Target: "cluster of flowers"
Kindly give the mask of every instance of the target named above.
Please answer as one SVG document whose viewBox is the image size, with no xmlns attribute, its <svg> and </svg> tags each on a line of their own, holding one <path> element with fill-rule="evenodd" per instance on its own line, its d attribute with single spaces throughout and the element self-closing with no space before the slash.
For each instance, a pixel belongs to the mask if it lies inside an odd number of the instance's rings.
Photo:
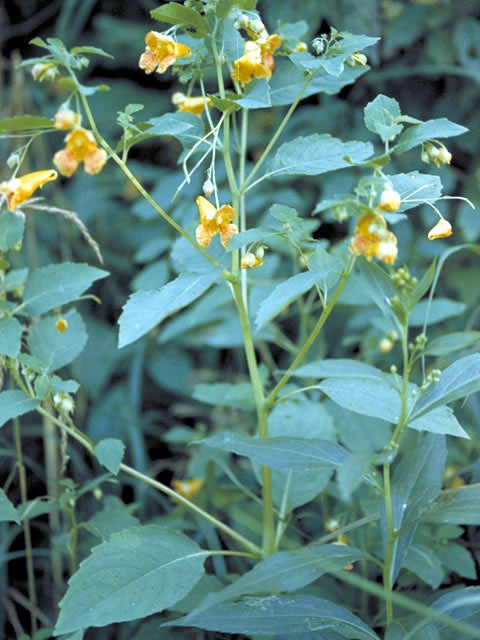
<svg viewBox="0 0 480 640">
<path fill-rule="evenodd" d="M 282 38 L 277 34 L 269 35 L 262 21 L 258 18 L 252 19 L 245 14 L 241 14 L 234 23 L 235 28 L 245 30 L 251 39 L 245 42 L 244 47 L 244 55 L 234 61 L 234 69 L 232 73 L 232 79 L 243 85 L 249 82 L 254 78 L 270 78 L 274 67 L 274 53 L 282 44 Z"/>
</svg>

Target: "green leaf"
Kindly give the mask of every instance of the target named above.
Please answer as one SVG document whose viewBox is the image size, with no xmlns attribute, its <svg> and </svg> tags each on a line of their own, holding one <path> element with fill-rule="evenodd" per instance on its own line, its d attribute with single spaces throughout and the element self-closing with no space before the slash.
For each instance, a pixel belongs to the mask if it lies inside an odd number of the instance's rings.
<svg viewBox="0 0 480 640">
<path fill-rule="evenodd" d="M 431 301 L 427 300 L 423 300 L 417 303 L 412 310 L 409 320 L 410 327 L 420 327 L 424 325 L 426 318 L 428 325 L 436 324 L 444 321 L 448 319 L 462 314 L 466 309 L 466 304 L 445 298 L 438 297 Z"/>
<path fill-rule="evenodd" d="M 477 578 L 475 563 L 470 552 L 464 547 L 459 544 L 450 542 L 447 544 L 443 544 L 436 548 L 436 553 L 440 560 L 447 568 L 461 576 L 473 580 Z"/>
<path fill-rule="evenodd" d="M 445 405 L 441 405 L 430 411 L 418 418 L 412 419 L 411 417 L 407 426 L 418 431 L 426 431 L 434 433 L 454 436 L 469 439 L 470 437 L 461 426 L 454 414 L 451 408 Z"/>
<path fill-rule="evenodd" d="M 412 572 L 433 589 L 438 589 L 445 576 L 440 559 L 429 547 L 417 543 L 409 548 L 403 564 L 404 568 Z"/>
<path fill-rule="evenodd" d="M 35 409 L 39 403 L 38 401 L 29 397 L 21 391 L 17 390 L 8 390 L 0 393 L 0 427 L 2 427 L 8 420 L 25 414 Z"/>
<path fill-rule="evenodd" d="M 255 321 L 257 330 L 266 324 L 282 311 L 282 309 L 311 289 L 317 283 L 326 278 L 329 274 L 328 270 L 322 271 L 309 271 L 298 274 L 289 278 L 275 287 L 273 291 L 263 300 L 259 306 Z"/>
<path fill-rule="evenodd" d="M 352 494 L 360 484 L 365 473 L 368 469 L 372 459 L 372 452 L 356 452 L 349 455 L 347 459 L 342 464 L 337 471 L 336 477 L 342 498 L 345 502 L 349 502 Z"/>
<path fill-rule="evenodd" d="M 411 308 L 423 297 L 430 287 L 432 283 L 435 274 L 436 266 L 436 261 L 434 260 L 424 274 L 418 283 L 410 294 L 409 299 L 409 304 Z"/>
<path fill-rule="evenodd" d="M 22 241 L 25 224 L 25 219 L 23 215 L 18 215 L 14 212 L 10 211 L 5 211 L 0 216 L 0 251 L 6 252 Z"/>
<path fill-rule="evenodd" d="M 324 544 L 306 547 L 297 551 L 282 551 L 264 559 L 230 585 L 221 590 L 207 596 L 197 610 L 208 608 L 217 603 L 241 598 L 242 596 L 267 595 L 273 592 L 294 592 L 312 583 L 326 573 L 333 573 L 339 571 L 348 563 L 368 557 L 366 553 L 356 548 L 345 545 Z"/>
<path fill-rule="evenodd" d="M 109 538 L 115 533 L 131 527 L 137 527 L 141 524 L 138 519 L 130 513 L 130 509 L 116 496 L 112 495 L 106 495 L 103 508 L 96 511 L 94 515 L 86 522 L 82 523 L 82 527 L 86 528 L 92 534 L 105 540 Z"/>
<path fill-rule="evenodd" d="M 13 269 L 9 271 L 6 275 L 5 282 L 7 292 L 11 292 L 17 289 L 23 285 L 27 277 L 29 272 L 28 268 L 22 268 L 18 269 Z"/>
<path fill-rule="evenodd" d="M 372 155 L 373 149 L 370 143 L 354 141 L 344 142 L 327 134 L 313 134 L 305 137 L 301 136 L 281 145 L 270 164 L 268 176 L 289 175 L 317 175 L 342 168 L 349 167 L 353 163 L 362 162 Z"/>
<path fill-rule="evenodd" d="M 107 57 L 114 60 L 114 56 L 106 52 L 102 49 L 97 47 L 91 46 L 79 46 L 71 49 L 71 53 L 76 54 L 93 54 L 102 56 Z"/>
<path fill-rule="evenodd" d="M 256 228 L 252 228 L 246 231 L 234 235 L 231 239 L 226 250 L 228 252 L 235 251 L 248 244 L 256 243 L 270 236 L 278 234 L 278 232 L 274 230 L 261 227 Z"/>
<path fill-rule="evenodd" d="M 458 360 L 441 372 L 440 381 L 431 385 L 424 395 L 420 398 L 415 407 L 413 418 L 417 418 L 440 405 L 446 404 L 480 390 L 480 354 L 473 354 Z"/>
<path fill-rule="evenodd" d="M 420 124 L 409 127 L 401 136 L 392 151 L 401 154 L 431 139 L 445 138 L 460 135 L 468 131 L 468 129 L 460 125 L 454 123 L 445 118 L 440 118 L 427 121 Z"/>
<path fill-rule="evenodd" d="M 119 337 L 119 349 L 135 341 L 144 335 L 168 316 L 188 305 L 203 294 L 219 277 L 219 272 L 215 270 L 205 274 L 183 273 L 174 280 L 157 290 L 149 291 L 141 291 L 132 295 L 124 306 L 119 321 L 120 328 Z"/>
<path fill-rule="evenodd" d="M 424 200 L 433 202 L 441 196 L 442 192 L 442 184 L 439 177 L 431 174 L 422 174 L 417 171 L 413 171 L 408 173 L 403 173 L 387 176 L 393 187 L 401 196 L 401 203 L 398 212 L 402 212 L 421 205 Z"/>
<path fill-rule="evenodd" d="M 480 484 L 475 484 L 454 489 L 443 490 L 433 504 L 423 513 L 421 518 L 423 522 L 443 524 L 462 525 L 480 525 Z"/>
<path fill-rule="evenodd" d="M 18 514 L 17 510 L 7 497 L 4 491 L 0 488 L 0 522 L 6 521 L 9 522 L 14 522 L 20 524 L 19 514 Z"/>
<path fill-rule="evenodd" d="M 364 116 L 365 126 L 371 131 L 378 134 L 381 138 L 383 142 L 388 142 L 395 138 L 403 129 L 403 125 L 397 123 L 396 119 L 401 116 L 401 112 L 400 107 L 397 101 L 384 95 L 379 94 L 373 101 L 368 103 L 364 110 Z"/>
<path fill-rule="evenodd" d="M 223 19 L 227 17 L 233 7 L 237 7 L 245 11 L 250 11 L 255 9 L 258 0 L 218 0 L 216 7 L 216 14 L 218 18 Z"/>
<path fill-rule="evenodd" d="M 33 115 L 22 115 L 1 119 L 0 122 L 0 134 L 12 131 L 18 131 L 48 128 L 54 128 L 55 124 L 53 120 L 45 117 Z"/>
<path fill-rule="evenodd" d="M 274 595 L 262 598 L 256 597 L 245 598 L 242 602 L 215 605 L 206 610 L 191 614 L 167 624 L 170 626 L 197 627 L 211 631 L 217 631 L 225 633 L 239 633 L 245 635 L 275 635 L 293 633 L 305 633 L 314 629 L 318 631 L 332 629 L 342 637 L 360 640 L 378 640 L 378 636 L 361 620 L 342 607 L 327 600 L 313 596 L 292 594 L 288 596 Z"/>
<path fill-rule="evenodd" d="M 237 101 L 238 104 L 245 108 L 250 109 L 267 108 L 272 106 L 269 87 L 267 80 L 264 77 L 249 84 L 242 98 Z"/>
<path fill-rule="evenodd" d="M 428 343 L 425 352 L 426 355 L 435 356 L 447 356 L 451 353 L 471 347 L 476 346 L 480 343 L 480 331 L 463 331 L 461 332 L 453 332 L 439 337 Z"/>
<path fill-rule="evenodd" d="M 14 318 L 8 317 L 0 318 L 0 355 L 16 358 L 20 350 L 22 330 L 22 327 L 18 321 Z"/>
<path fill-rule="evenodd" d="M 97 627 L 147 616 L 171 606 L 187 595 L 204 573 L 203 563 L 207 554 L 196 544 L 177 531 L 172 531 L 153 525 L 129 528 L 113 535 L 109 540 L 94 548 L 90 556 L 85 559 L 69 582 L 69 587 L 60 604 L 61 612 L 55 628 L 55 636 L 93 626 Z"/>
<path fill-rule="evenodd" d="M 366 291 L 369 296 L 382 312 L 384 316 L 391 320 L 398 326 L 398 321 L 391 308 L 391 299 L 396 293 L 395 289 L 390 279 L 384 270 L 379 266 L 362 259 L 356 262 L 364 283 Z"/>
<path fill-rule="evenodd" d="M 106 277 L 108 272 L 83 263 L 77 264 L 66 262 L 58 264 L 53 264 L 37 269 L 29 274 L 25 285 L 24 298 L 24 304 L 28 312 L 33 315 L 40 315 L 52 309 L 77 299 L 95 281 Z"/>
<path fill-rule="evenodd" d="M 166 113 L 161 116 L 152 118 L 138 126 L 143 130 L 140 134 L 127 138 L 127 147 L 129 148 L 135 144 L 161 135 L 167 135 L 172 136 L 178 139 L 184 148 L 190 148 L 202 138 L 205 132 L 203 121 L 197 116 L 191 113 L 185 113 L 174 112 L 170 113 Z M 123 147 L 123 140 L 119 146 Z M 203 149 L 200 145 L 199 150 Z"/>
<path fill-rule="evenodd" d="M 60 508 L 58 504 L 51 502 L 46 502 L 37 498 L 18 505 L 17 509 L 21 521 L 32 519 L 42 515 L 58 512 Z"/>
<path fill-rule="evenodd" d="M 211 383 L 196 385 L 192 395 L 193 398 L 199 401 L 216 406 L 226 406 L 246 411 L 254 411 L 256 407 L 255 400 L 252 387 L 250 383 L 239 383 L 235 384 L 225 383 Z"/>
<path fill-rule="evenodd" d="M 348 455 L 347 451 L 336 443 L 325 440 L 287 437 L 275 437 L 263 440 L 236 434 L 232 432 L 224 432 L 220 434 L 195 443 L 196 444 L 202 443 L 209 447 L 219 449 L 249 458 L 254 461 L 274 469 L 300 471 L 310 469 L 330 469 L 338 467 Z"/>
<path fill-rule="evenodd" d="M 160 21 L 179 26 L 187 30 L 189 34 L 195 37 L 202 37 L 208 35 L 209 31 L 209 25 L 207 19 L 201 16 L 198 12 L 193 9 L 180 4 L 176 2 L 170 2 L 155 9 L 150 12 L 152 18 Z"/>
<path fill-rule="evenodd" d="M 398 575 L 413 538 L 417 524 L 422 514 L 439 494 L 442 484 L 442 476 L 446 458 L 445 437 L 434 434 L 426 434 L 415 448 L 405 453 L 395 468 L 392 479 L 392 506 L 393 526 L 396 531 L 404 530 L 394 542 L 393 553 L 393 561 L 391 567 L 391 578 L 393 583 Z M 387 528 L 385 505 L 381 511 L 381 520 L 382 536 L 385 544 Z"/>
<path fill-rule="evenodd" d="M 115 475 L 117 475 L 123 458 L 126 447 L 121 440 L 113 438 L 105 438 L 95 445 L 95 454 L 99 462 Z"/>
<path fill-rule="evenodd" d="M 328 358 L 330 359 L 316 361 L 302 366 L 296 369 L 293 375 L 297 377 L 318 378 L 328 378 L 332 377 L 339 378 L 365 378 L 385 380 L 385 374 L 380 370 L 373 366 L 359 361 L 348 359 L 342 359 Z"/>
<path fill-rule="evenodd" d="M 61 316 L 69 324 L 64 332 L 59 332 L 56 327 L 58 317 L 52 316 L 43 318 L 31 326 L 28 336 L 28 344 L 31 354 L 44 362 L 48 363 L 47 374 L 55 371 L 71 363 L 83 350 L 87 341 L 87 335 L 84 323 L 79 313 L 75 310 L 71 310 Z"/>
</svg>

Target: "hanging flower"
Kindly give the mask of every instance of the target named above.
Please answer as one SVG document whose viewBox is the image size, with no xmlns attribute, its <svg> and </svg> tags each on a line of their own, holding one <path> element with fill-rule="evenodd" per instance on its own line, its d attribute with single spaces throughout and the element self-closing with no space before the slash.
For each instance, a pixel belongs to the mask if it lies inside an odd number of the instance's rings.
<svg viewBox="0 0 480 640">
<path fill-rule="evenodd" d="M 428 239 L 433 240 L 450 236 L 453 232 L 451 224 L 445 219 L 441 218 L 428 233 Z"/>
<path fill-rule="evenodd" d="M 10 211 L 14 211 L 17 207 L 31 197 L 35 191 L 49 181 L 55 180 L 58 176 L 56 170 L 43 170 L 27 174 L 17 178 L 13 178 L 7 181 L 0 183 L 0 191 L 6 198 L 7 206 Z"/>
<path fill-rule="evenodd" d="M 189 499 L 199 492 L 204 484 L 204 479 L 197 478 L 193 478 L 188 480 L 172 480 L 172 486 L 176 492 L 185 498 Z"/>
<path fill-rule="evenodd" d="M 241 268 L 244 269 L 257 268 L 263 266 L 264 250 L 264 246 L 259 246 L 255 252 L 248 252 L 242 257 L 241 264 Z"/>
<path fill-rule="evenodd" d="M 172 96 L 171 100 L 173 104 L 177 106 L 177 110 L 181 113 L 189 112 L 199 116 L 204 110 L 205 106 L 210 107 L 212 103 L 211 99 L 208 97 L 204 100 L 203 96 L 194 97 L 188 96 L 181 92 L 175 92 Z"/>
<path fill-rule="evenodd" d="M 198 244 L 203 247 L 208 247 L 213 236 L 219 233 L 221 242 L 224 248 L 226 248 L 232 236 L 238 233 L 238 229 L 236 225 L 232 223 L 235 216 L 235 211 L 231 205 L 223 205 L 218 209 L 211 203 L 202 196 L 198 196 L 196 202 L 200 216 L 200 223 L 197 227 L 195 233 Z"/>
<path fill-rule="evenodd" d="M 399 209 L 401 202 L 401 196 L 397 191 L 392 188 L 386 188 L 381 192 L 378 208 L 379 209 L 386 212 L 393 212 Z"/>
<path fill-rule="evenodd" d="M 77 127 L 68 134 L 65 139 L 66 144 L 64 149 L 57 152 L 54 156 L 53 161 L 62 175 L 69 177 L 76 171 L 80 163 L 84 161 L 84 168 L 86 172 L 92 175 L 100 172 L 105 164 L 107 159 L 107 155 L 105 151 L 98 147 L 92 132 L 81 127 Z"/>
<path fill-rule="evenodd" d="M 369 212 L 361 217 L 357 223 L 355 235 L 351 240 L 349 246 L 350 252 L 354 255 L 364 255 L 369 262 L 375 257 L 387 264 L 393 264 L 397 256 L 398 251 L 397 246 L 397 239 L 395 235 L 387 229 L 386 222 L 382 215 L 374 212 Z"/>
<path fill-rule="evenodd" d="M 279 35 L 274 34 L 263 40 L 249 41 L 245 42 L 244 48 L 245 54 L 238 59 L 234 61 L 234 69 L 232 73 L 232 80 L 240 82 L 243 86 L 255 78 L 259 78 L 264 77 L 270 79 L 274 65 L 274 52 L 281 46 L 282 41 Z"/>
<path fill-rule="evenodd" d="M 139 67 L 149 74 L 155 71 L 160 74 L 165 72 L 179 57 L 189 57 L 191 54 L 191 48 L 181 43 L 175 42 L 171 37 L 155 31 L 149 31 L 145 37 L 146 48 L 144 53 L 140 56 L 139 63 Z"/>
<path fill-rule="evenodd" d="M 55 128 L 61 130 L 72 129 L 70 128 L 76 127 L 80 124 L 81 116 L 77 113 L 71 109 L 66 107 L 61 107 L 56 113 L 54 117 L 55 123 Z"/>
</svg>

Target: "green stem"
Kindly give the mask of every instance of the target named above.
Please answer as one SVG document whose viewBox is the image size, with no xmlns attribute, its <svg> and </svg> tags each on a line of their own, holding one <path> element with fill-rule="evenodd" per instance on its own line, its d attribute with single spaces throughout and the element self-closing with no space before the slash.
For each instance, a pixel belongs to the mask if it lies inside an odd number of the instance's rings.
<svg viewBox="0 0 480 640">
<path fill-rule="evenodd" d="M 278 139 L 303 96 L 307 88 L 315 75 L 315 72 L 309 75 L 296 98 L 286 113 L 277 130 L 266 147 L 241 187 L 241 193 L 245 193 L 249 185 L 263 164 Z"/>
<path fill-rule="evenodd" d="M 295 370 L 303 360 L 311 346 L 315 341 L 329 316 L 345 286 L 349 278 L 355 262 L 355 256 L 350 256 L 347 266 L 341 277 L 333 294 L 328 303 L 324 308 L 308 339 L 304 343 L 291 364 L 278 383 L 266 398 L 265 403 L 267 407 L 271 407 L 274 403 L 278 395 L 287 383 L 293 374 Z"/>
<path fill-rule="evenodd" d="M 383 583 L 385 598 L 387 625 L 393 623 L 393 611 L 392 592 L 393 588 L 392 579 L 392 565 L 394 542 L 393 513 L 391 496 L 390 473 L 390 464 L 385 464 L 383 468 L 384 482 L 384 488 L 385 502 L 387 521 L 387 533 L 386 548 L 383 572 Z"/>
<path fill-rule="evenodd" d="M 240 149 L 239 172 L 239 184 L 243 185 L 245 180 L 246 166 L 246 161 L 248 134 L 248 109 L 244 108 L 241 113 L 241 128 Z M 240 232 L 243 232 L 247 230 L 246 208 L 246 201 L 245 192 L 240 192 L 239 206 L 240 214 L 239 218 L 240 222 Z M 242 294 L 245 306 L 248 311 L 248 283 L 247 279 L 248 271 L 247 269 L 241 269 L 241 282 Z M 242 247 L 241 252 L 242 258 L 245 253 L 245 247 Z"/>
</svg>

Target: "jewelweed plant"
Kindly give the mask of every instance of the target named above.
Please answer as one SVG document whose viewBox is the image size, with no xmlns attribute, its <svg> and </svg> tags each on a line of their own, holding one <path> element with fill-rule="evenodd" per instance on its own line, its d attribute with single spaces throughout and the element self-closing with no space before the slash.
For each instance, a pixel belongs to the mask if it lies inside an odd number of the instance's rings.
<svg viewBox="0 0 480 640">
<path fill-rule="evenodd" d="M 2 458 L 7 474 L 0 494 L 3 564 L 18 555 L 26 565 L 25 593 L 13 575 L 4 596 L 7 632 L 21 638 L 150 638 L 355 639 L 480 638 L 480 588 L 475 586 L 478 541 L 465 537 L 465 527 L 480 524 L 480 488 L 475 482 L 465 485 L 462 456 L 474 451 L 475 420 L 459 420 L 449 405 L 480 390 L 479 333 L 468 323 L 431 335 L 431 327 L 460 316 L 466 306 L 443 295 L 444 263 L 458 251 L 479 253 L 478 245 L 455 242 L 454 206 L 473 206 L 463 193 L 445 196 L 439 172 L 456 162 L 444 141 L 468 131 L 442 114 L 420 120 L 412 102 L 406 111 L 395 95 L 379 94 L 364 105 L 361 140 L 331 135 L 338 128 L 319 116 L 318 102 L 367 79 L 369 54 L 380 38 L 328 27 L 311 38 L 299 4 L 297 21 L 268 24 L 256 0 L 187 0 L 165 3 L 151 11 L 152 22 L 135 44 L 151 104 L 116 105 L 117 129 L 104 133 L 98 118 L 108 87 L 84 80 L 89 60 L 112 56 L 93 45 L 68 47 L 57 37 L 34 39 L 39 55 L 19 62 L 18 70 L 31 69 L 36 94 L 53 86 L 58 97 L 54 116 L 13 114 L 0 120 L 2 144 L 14 145 L 2 170 L 0 230 L 1 270 L 0 326 Z M 113 177 L 104 188 L 132 203 L 123 238 L 112 209 L 102 222 L 75 213 L 67 191 L 78 181 L 77 198 L 99 207 L 104 172 Z M 47 253 L 39 263 L 20 252 L 25 232 L 30 249 L 46 213 L 59 223 L 62 262 Z M 141 168 L 141 149 L 169 136 L 179 140 L 176 171 L 158 152 L 150 173 Z M 450 246 L 420 263 L 409 250 L 408 219 L 426 248 L 449 238 Z M 107 283 L 132 260 L 149 265 L 135 277 L 131 297 Z M 95 314 L 106 299 L 118 324 L 118 347 Z M 172 77 L 171 106 L 157 110 L 158 74 Z M 73 237 L 91 263 L 77 262 L 65 239 Z M 142 402 L 143 368 L 157 391 Z M 43 461 L 30 457 L 32 439 L 43 440 Z M 38 152 L 48 135 L 55 142 L 52 157 Z M 61 180 L 67 190 L 58 205 L 51 192 Z M 30 622 L 19 620 L 14 601 L 29 612 Z M 128 385 L 115 387 L 115 375 L 124 376 L 126 356 Z M 321 197 L 312 202 L 311 183 L 322 184 Z M 402 3 L 382 2 L 383 10 L 399 10 Z M 96 235 L 111 238 L 106 254 Z M 76 307 L 89 310 L 88 327 Z M 297 106 L 310 98 L 302 119 Z M 33 497 L 38 481 L 45 488 Z"/>
</svg>

